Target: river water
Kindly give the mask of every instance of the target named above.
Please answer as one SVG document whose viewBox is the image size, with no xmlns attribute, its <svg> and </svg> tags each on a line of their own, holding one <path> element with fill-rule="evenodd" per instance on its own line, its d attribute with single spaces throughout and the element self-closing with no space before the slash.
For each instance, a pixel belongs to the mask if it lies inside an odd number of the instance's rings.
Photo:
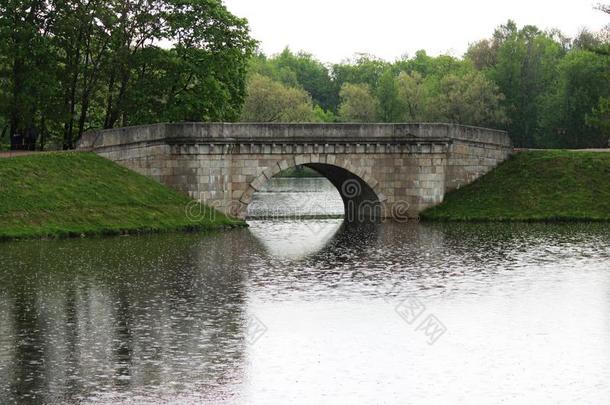
<svg viewBox="0 0 610 405">
<path fill-rule="evenodd" d="M 608 403 L 610 396 L 610 233 L 608 224 L 430 224 L 426 223 L 349 225 L 338 219 L 280 219 L 276 209 L 272 218 L 251 221 L 248 229 L 209 234 L 178 234 L 57 241 L 0 243 L 0 403 L 177 403 L 264 404 L 549 403 Z M 258 195 L 252 208 L 294 203 L 287 213 L 304 212 L 304 201 L 323 201 L 329 208 L 337 204 L 335 191 L 313 181 L 280 180 L 276 185 L 284 194 L 272 190 Z"/>
</svg>

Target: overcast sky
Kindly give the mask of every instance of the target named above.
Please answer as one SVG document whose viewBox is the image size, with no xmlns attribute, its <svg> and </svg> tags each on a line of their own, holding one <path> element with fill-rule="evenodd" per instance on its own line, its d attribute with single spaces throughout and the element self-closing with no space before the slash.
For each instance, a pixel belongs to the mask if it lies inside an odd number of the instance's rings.
<svg viewBox="0 0 610 405">
<path fill-rule="evenodd" d="M 226 7 L 235 14 L 248 19 L 253 36 L 260 41 L 262 50 L 269 55 L 277 53 L 287 46 L 296 51 L 301 50 L 311 53 L 324 62 L 339 62 L 358 53 L 369 53 L 391 61 L 405 54 L 412 55 L 419 49 L 424 49 L 434 56 L 445 52 L 459 57 L 465 52 L 469 43 L 491 36 L 495 27 L 513 18 L 519 26 L 533 24 L 543 29 L 558 28 L 569 36 L 575 36 L 584 26 L 597 31 L 610 20 L 606 15 L 593 9 L 598 0 L 416 0 L 224 0 Z"/>
</svg>

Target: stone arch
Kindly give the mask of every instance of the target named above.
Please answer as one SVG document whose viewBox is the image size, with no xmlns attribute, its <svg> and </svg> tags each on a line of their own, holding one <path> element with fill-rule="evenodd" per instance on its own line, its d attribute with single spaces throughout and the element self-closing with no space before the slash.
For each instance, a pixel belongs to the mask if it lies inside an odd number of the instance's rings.
<svg viewBox="0 0 610 405">
<path fill-rule="evenodd" d="M 282 171 L 300 165 L 311 168 L 327 178 L 338 190 L 344 203 L 346 219 L 351 222 L 371 220 L 381 217 L 383 204 L 388 200 L 380 188 L 380 183 L 368 173 L 364 167 L 357 167 L 351 164 L 349 159 L 332 155 L 298 155 L 293 158 L 282 160 L 265 169 L 249 183 L 247 190 L 243 192 L 239 200 L 241 208 L 240 217 L 245 218 L 247 214 L 247 207 L 251 203 L 254 193 L 261 190 L 270 179 Z"/>
</svg>

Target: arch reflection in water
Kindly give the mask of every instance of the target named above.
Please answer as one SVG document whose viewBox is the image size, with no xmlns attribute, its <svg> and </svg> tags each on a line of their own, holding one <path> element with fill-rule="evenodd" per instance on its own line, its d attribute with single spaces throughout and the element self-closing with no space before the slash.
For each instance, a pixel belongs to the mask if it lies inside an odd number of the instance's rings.
<svg viewBox="0 0 610 405">
<path fill-rule="evenodd" d="M 345 210 L 343 200 L 337 188 L 327 179 L 323 177 L 297 178 L 283 177 L 274 177 L 258 192 L 254 194 L 251 202 L 248 207 L 248 219 L 274 219 L 281 218 L 300 219 L 325 217 L 342 218 Z"/>
<path fill-rule="evenodd" d="M 249 221 L 250 231 L 264 247 L 271 256 L 289 259 L 303 259 L 323 249 L 338 231 L 342 224 L 345 211 L 344 200 L 336 186 L 324 177 L 307 177 L 303 178 L 283 177 L 274 177 L 263 186 L 260 191 L 254 194 L 252 202 L 248 208 L 248 216 L 255 219 Z"/>
<path fill-rule="evenodd" d="M 267 174 L 262 174 L 251 183 L 246 196 L 242 197 L 241 211 L 245 204 L 246 210 L 245 216 L 249 218 L 284 218 L 289 217 L 295 219 L 344 216 L 350 222 L 375 222 L 382 218 L 400 218 L 393 215 L 398 213 L 402 219 L 406 219 L 408 204 L 403 201 L 399 206 L 404 206 L 405 210 L 396 211 L 394 206 L 390 213 L 383 207 L 388 198 L 374 189 L 378 186 L 378 182 L 368 176 L 361 177 L 346 169 L 335 165 L 311 163 L 293 168 L 287 170 L 307 170 L 315 177 L 284 177 L 282 173 L 292 175 L 285 171 L 269 179 Z M 369 185 L 365 179 L 372 181 L 375 186 Z M 239 216 L 245 215 L 240 211 Z"/>
<path fill-rule="evenodd" d="M 322 250 L 335 235 L 343 223 L 342 219 L 312 219 L 308 220 L 286 220 L 266 221 L 262 220 L 250 222 L 250 230 L 255 237 L 260 241 L 270 255 L 281 258 L 298 259 L 304 258 Z"/>
</svg>

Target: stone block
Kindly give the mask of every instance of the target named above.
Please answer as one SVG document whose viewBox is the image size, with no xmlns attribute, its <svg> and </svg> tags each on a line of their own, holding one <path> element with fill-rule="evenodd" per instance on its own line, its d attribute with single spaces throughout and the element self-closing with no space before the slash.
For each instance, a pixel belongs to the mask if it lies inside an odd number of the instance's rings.
<svg viewBox="0 0 610 405">
<path fill-rule="evenodd" d="M 241 202 L 247 205 L 248 204 L 252 201 L 253 194 L 257 191 L 254 188 L 250 187 L 242 194 L 242 195 L 239 200 Z"/>
<path fill-rule="evenodd" d="M 311 162 L 311 156 L 309 155 L 300 155 L 296 157 L 295 158 L 295 164 L 297 165 L 301 165 L 306 164 Z"/>
<path fill-rule="evenodd" d="M 246 181 L 246 176 L 242 174 L 233 174 L 231 177 L 231 183 L 245 183 Z"/>
<path fill-rule="evenodd" d="M 251 182 L 253 183 L 250 183 L 250 188 L 252 188 L 256 191 L 257 191 L 263 188 L 263 187 L 267 182 L 267 180 L 269 179 L 262 175 L 260 175 Z"/>
<path fill-rule="evenodd" d="M 372 188 L 373 188 L 379 184 L 377 180 L 372 177 L 368 174 L 366 174 L 361 178 Z"/>
<path fill-rule="evenodd" d="M 259 170 L 258 169 L 257 167 L 244 167 L 240 169 L 240 173 L 243 175 L 248 176 L 255 176 L 257 175 Z"/>
</svg>

